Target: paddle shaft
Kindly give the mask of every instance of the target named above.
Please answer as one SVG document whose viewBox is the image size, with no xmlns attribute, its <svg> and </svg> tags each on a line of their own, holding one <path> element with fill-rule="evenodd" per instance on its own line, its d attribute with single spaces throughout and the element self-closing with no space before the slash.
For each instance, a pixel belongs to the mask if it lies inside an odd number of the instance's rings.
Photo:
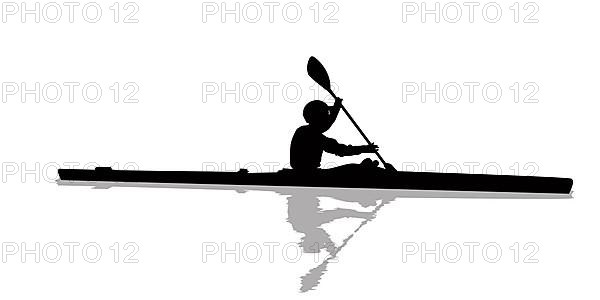
<svg viewBox="0 0 600 300">
<path fill-rule="evenodd" d="M 368 138 L 353 118 L 343 104 L 340 103 L 341 108 L 352 123 L 367 143 L 368 145 L 372 144 Z M 378 151 L 375 151 L 375 153 L 378 158 L 382 163 L 385 168 L 386 164 L 386 163 L 382 156 L 380 155 Z M 330 89 L 326 90 L 331 94 L 332 97 L 337 98 L 333 92 Z"/>
<path fill-rule="evenodd" d="M 367 144 L 371 145 L 372 144 L 365 134 L 358 125 L 347 110 L 342 104 L 341 107 L 341 108 L 362 136 L 367 143 Z M 375 153 L 380 161 L 382 162 L 385 167 L 386 163 L 382 156 L 380 155 L 378 151 L 375 151 Z"/>
</svg>

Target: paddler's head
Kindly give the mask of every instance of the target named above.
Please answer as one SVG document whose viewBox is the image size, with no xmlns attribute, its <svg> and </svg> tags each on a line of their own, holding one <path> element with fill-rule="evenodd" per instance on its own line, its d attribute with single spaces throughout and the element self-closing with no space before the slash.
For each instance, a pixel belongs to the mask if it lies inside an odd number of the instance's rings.
<svg viewBox="0 0 600 300">
<path fill-rule="evenodd" d="M 309 125 L 309 126 L 314 128 L 322 132 L 326 131 L 329 126 L 329 106 L 325 102 L 318 100 L 314 100 L 306 104 L 304 108 L 303 113 L 304 118 Z"/>
</svg>

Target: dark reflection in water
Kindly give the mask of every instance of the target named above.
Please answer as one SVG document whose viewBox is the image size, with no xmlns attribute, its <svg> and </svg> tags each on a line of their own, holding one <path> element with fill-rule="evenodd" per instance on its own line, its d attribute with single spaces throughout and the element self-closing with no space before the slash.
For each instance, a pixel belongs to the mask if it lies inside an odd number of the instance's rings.
<svg viewBox="0 0 600 300">
<path fill-rule="evenodd" d="M 325 249 L 328 253 L 327 258 L 319 265 L 311 270 L 305 275 L 301 277 L 301 284 L 300 291 L 305 292 L 316 288 L 327 269 L 328 264 L 336 259 L 338 254 L 353 236 L 369 221 L 375 218 L 376 213 L 386 204 L 399 196 L 384 190 L 367 190 L 308 188 L 296 188 L 278 192 L 279 194 L 288 195 L 288 221 L 292 226 L 294 230 L 302 234 L 300 245 L 305 253 L 317 253 Z M 329 234 L 323 229 L 322 225 L 342 218 L 358 218 L 363 219 L 360 225 L 336 247 Z M 366 208 L 373 208 L 369 211 L 360 211 L 349 209 L 339 208 L 331 210 L 324 210 L 319 207 L 320 197 L 328 197 L 341 201 L 357 203 Z"/>
<path fill-rule="evenodd" d="M 179 188 L 186 189 L 219 190 L 228 190 L 243 193 L 250 191 L 270 191 L 287 197 L 288 215 L 287 220 L 295 231 L 303 235 L 299 244 L 305 253 L 319 253 L 322 249 L 328 252 L 327 258 L 319 265 L 308 271 L 301 279 L 300 291 L 305 292 L 316 288 L 319 283 L 329 264 L 335 260 L 340 252 L 364 225 L 375 218 L 378 211 L 384 206 L 397 198 L 477 198 L 500 199 L 532 199 L 571 198 L 571 195 L 511 193 L 476 192 L 439 191 L 395 190 L 369 189 L 321 188 L 291 187 L 261 186 L 201 185 L 187 184 L 122 183 L 118 182 L 92 182 L 58 181 L 59 185 L 91 186 L 102 189 L 113 187 Z M 323 229 L 322 225 L 342 218 L 358 218 L 363 220 L 337 247 L 333 242 L 330 235 Z M 330 210 L 324 210 L 320 208 L 320 200 L 323 196 L 341 201 L 358 204 L 369 211 L 361 211 L 341 208 Z"/>
</svg>

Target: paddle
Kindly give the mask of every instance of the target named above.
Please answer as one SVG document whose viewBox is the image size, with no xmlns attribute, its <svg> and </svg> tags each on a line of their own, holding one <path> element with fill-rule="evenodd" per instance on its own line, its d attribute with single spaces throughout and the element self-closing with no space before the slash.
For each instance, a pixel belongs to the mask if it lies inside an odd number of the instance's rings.
<svg viewBox="0 0 600 300">
<path fill-rule="evenodd" d="M 308 75 L 317 83 L 329 93 L 334 99 L 338 98 L 331 89 L 331 82 L 328 73 L 324 67 L 315 57 L 311 56 L 308 61 L 307 68 Z M 367 144 L 371 145 L 372 144 L 365 134 L 358 125 L 343 105 L 341 105 L 341 108 L 355 127 L 359 132 L 367 143 Z M 385 168 L 389 170 L 396 171 L 394 167 L 390 164 L 387 164 L 377 150 L 375 153 Z"/>
</svg>

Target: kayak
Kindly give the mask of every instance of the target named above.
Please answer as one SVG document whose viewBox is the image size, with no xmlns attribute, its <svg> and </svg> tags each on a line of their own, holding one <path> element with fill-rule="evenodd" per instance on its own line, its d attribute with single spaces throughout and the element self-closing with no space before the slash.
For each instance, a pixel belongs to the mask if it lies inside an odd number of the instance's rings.
<svg viewBox="0 0 600 300">
<path fill-rule="evenodd" d="M 357 174 L 340 173 L 323 171 L 310 174 L 300 173 L 287 169 L 276 172 L 264 173 L 251 173 L 243 169 L 237 172 L 176 171 L 113 170 L 109 167 L 98 167 L 94 169 L 59 169 L 58 173 L 61 182 L 73 182 L 86 183 L 103 182 L 126 183 L 152 183 L 198 185 L 264 186 L 289 187 L 309 187 L 359 189 L 412 190 L 478 192 L 513 193 L 556 194 L 569 195 L 574 181 L 569 178 L 503 175 L 393 171 L 385 170 L 377 168 Z"/>
</svg>

